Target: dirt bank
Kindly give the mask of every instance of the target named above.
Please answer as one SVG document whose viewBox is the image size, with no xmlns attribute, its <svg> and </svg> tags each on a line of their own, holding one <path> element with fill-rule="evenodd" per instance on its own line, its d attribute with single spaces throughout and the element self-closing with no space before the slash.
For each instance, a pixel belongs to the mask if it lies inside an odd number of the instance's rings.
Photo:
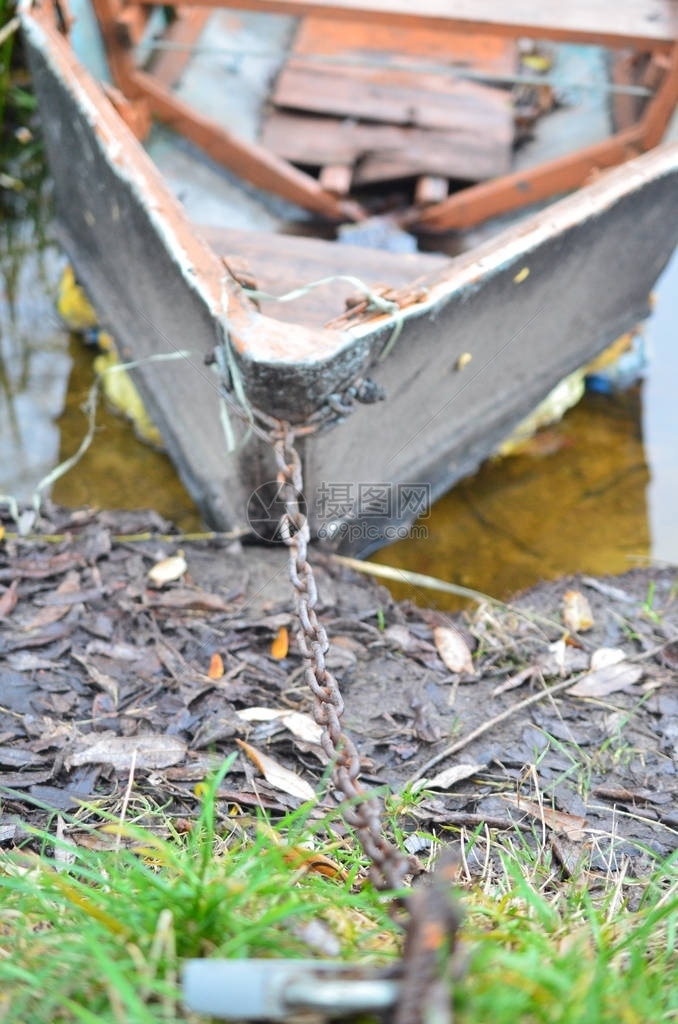
<svg viewBox="0 0 678 1024">
<path fill-rule="evenodd" d="M 52 539 L 17 539 L 7 518 L 0 554 L 0 840 L 10 845 L 26 838 L 28 825 L 46 826 L 54 810 L 82 816 L 81 802 L 114 809 L 133 775 L 133 795 L 159 801 L 174 815 L 189 818 L 197 806 L 196 783 L 242 740 L 272 759 L 266 777 L 242 748 L 223 789 L 224 808 L 263 805 L 276 813 L 301 802 L 283 767 L 316 788 L 326 767 L 296 646 L 285 550 L 272 547 L 242 547 L 224 540 L 190 542 L 172 538 L 172 527 L 152 512 L 128 513 L 53 510 L 41 527 Z M 343 568 L 318 551 L 314 556 L 320 593 L 319 611 L 333 645 L 327 662 L 338 677 L 346 704 L 345 721 L 361 752 L 364 783 L 402 789 L 422 776 L 435 782 L 409 804 L 404 827 L 442 830 L 448 837 L 481 826 L 549 836 L 555 857 L 567 870 L 584 850 L 604 869 L 626 855 L 635 860 L 668 853 L 678 845 L 676 737 L 678 733 L 678 615 L 676 570 L 646 569 L 609 579 L 571 578 L 533 588 L 509 607 L 487 604 L 457 616 L 394 601 L 384 588 Z M 185 576 L 153 587 L 148 570 L 180 549 L 188 565 Z M 434 778 L 454 766 L 468 765 L 466 779 Z M 563 620 L 567 591 L 582 594 L 589 606 L 569 597 L 569 629 Z M 624 658 L 616 665 L 585 675 L 593 664 Z M 583 674 L 584 692 L 567 692 Z M 595 655 L 602 648 L 624 653 Z"/>
</svg>

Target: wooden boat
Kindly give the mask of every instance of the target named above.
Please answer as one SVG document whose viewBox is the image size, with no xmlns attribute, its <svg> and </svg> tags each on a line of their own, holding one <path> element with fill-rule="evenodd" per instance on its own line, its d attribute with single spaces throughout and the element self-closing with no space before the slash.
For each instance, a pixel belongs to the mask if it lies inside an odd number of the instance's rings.
<svg viewBox="0 0 678 1024">
<path fill-rule="evenodd" d="M 314 530 L 326 526 L 353 551 L 373 548 L 396 522 L 410 521 L 420 508 L 406 497 L 407 485 L 427 488 L 432 499 L 477 466 L 556 383 L 634 325 L 647 312 L 649 292 L 678 240 L 678 144 L 659 145 L 678 101 L 678 3 L 674 0 L 547 2 L 472 0 L 319 0 L 185 0 L 172 14 L 148 0 L 92 0 L 96 21 L 84 0 L 68 11 L 64 0 L 26 0 L 20 13 L 54 181 L 62 240 L 83 284 L 126 357 L 191 350 L 186 360 L 146 363 L 133 374 L 189 492 L 209 522 L 221 529 L 244 526 L 250 493 L 276 477 L 271 450 L 253 435 L 228 455 L 221 422 L 219 386 L 203 359 L 227 334 L 248 403 L 270 416 L 303 426 L 320 411 L 353 407 L 337 427 L 300 435 L 308 508 Z M 514 113 L 506 87 L 526 72 L 515 63 L 525 36 L 579 56 L 608 54 L 613 75 L 595 93 L 598 115 L 612 113 L 613 128 L 594 126 L 578 110 L 553 113 L 555 130 L 539 122 L 536 141 L 513 154 Z M 388 210 L 388 239 L 423 238 L 440 252 L 395 252 L 327 239 L 362 241 L 392 192 L 407 201 Z M 547 58 L 530 48 L 538 103 Z M 275 302 L 260 293 L 277 295 L 301 288 L 295 301 Z M 380 389 L 386 397 L 376 405 L 354 401 Z M 358 529 L 336 531 L 345 519 Z"/>
</svg>

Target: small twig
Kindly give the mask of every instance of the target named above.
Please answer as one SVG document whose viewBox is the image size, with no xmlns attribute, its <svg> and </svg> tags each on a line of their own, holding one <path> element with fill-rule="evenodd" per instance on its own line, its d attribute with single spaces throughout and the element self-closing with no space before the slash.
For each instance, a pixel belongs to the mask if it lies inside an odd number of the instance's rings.
<svg viewBox="0 0 678 1024">
<path fill-rule="evenodd" d="M 150 541 L 166 543 L 185 543 L 224 540 L 230 541 L 237 540 L 249 535 L 250 531 L 243 528 L 230 531 L 206 531 L 166 534 L 150 531 L 134 534 L 114 534 L 111 539 L 117 544 L 138 543 Z M 77 528 L 73 533 L 49 534 L 32 533 L 23 536 L 16 532 L 6 532 L 4 536 L 7 540 L 18 540 L 24 543 L 61 543 L 78 539 Z"/>
<path fill-rule="evenodd" d="M 550 695 L 563 691 L 576 683 L 588 673 L 582 672 L 528 697 L 489 719 L 465 736 L 446 747 L 423 765 L 415 774 L 408 779 L 407 785 L 410 785 L 421 778 L 432 768 L 448 757 L 457 753 L 469 744 L 518 712 L 542 700 Z"/>
<path fill-rule="evenodd" d="M 123 827 L 127 812 L 132 790 L 137 756 L 137 749 L 133 748 L 128 780 L 123 799 L 116 838 L 114 848 L 116 852 L 120 849 Z"/>
<path fill-rule="evenodd" d="M 428 575 L 405 569 L 336 554 L 331 554 L 329 560 L 363 574 L 396 582 L 452 594 L 473 601 L 477 604 L 488 604 L 502 611 L 514 614 L 534 625 L 562 630 L 562 624 L 533 612 L 519 608 L 483 592 Z"/>
</svg>

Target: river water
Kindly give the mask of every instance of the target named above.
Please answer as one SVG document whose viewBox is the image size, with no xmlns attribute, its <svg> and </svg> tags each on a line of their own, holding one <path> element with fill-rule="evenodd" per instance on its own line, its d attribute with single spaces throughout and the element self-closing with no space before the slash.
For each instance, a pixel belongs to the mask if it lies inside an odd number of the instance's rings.
<svg viewBox="0 0 678 1024">
<path fill-rule="evenodd" d="M 590 394 L 559 423 L 537 436 L 527 454 L 485 463 L 476 475 L 462 482 L 436 504 L 422 524 L 429 534 L 425 539 L 400 541 L 373 556 L 381 562 L 438 576 L 503 598 L 544 578 L 576 572 L 617 573 L 651 558 L 678 563 L 678 528 L 675 511 L 678 503 L 678 403 L 675 396 L 678 362 L 675 334 L 678 317 L 678 255 L 657 284 L 655 310 L 644 331 L 650 358 L 645 380 L 625 392 L 610 395 Z M 0 257 L 0 493 L 29 501 L 40 480 L 59 462 L 75 452 L 87 429 L 82 407 L 93 378 L 93 353 L 64 329 L 55 310 L 56 290 L 65 259 L 52 238 L 46 203 L 31 220 L 6 220 L 1 224 Z M 88 453 L 52 487 L 52 498 L 63 504 L 108 507 L 153 507 L 185 529 L 199 528 L 199 517 L 166 456 L 137 441 L 131 425 L 100 404 L 96 434 Z M 398 595 L 431 602 L 433 596 L 397 586 Z"/>
</svg>

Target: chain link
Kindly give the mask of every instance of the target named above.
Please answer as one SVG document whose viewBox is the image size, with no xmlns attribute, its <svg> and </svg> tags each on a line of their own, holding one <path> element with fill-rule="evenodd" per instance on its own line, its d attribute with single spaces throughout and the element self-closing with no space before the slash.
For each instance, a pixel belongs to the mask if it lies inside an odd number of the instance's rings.
<svg viewBox="0 0 678 1024">
<path fill-rule="evenodd" d="M 346 821 L 354 828 L 364 852 L 371 862 L 370 877 L 378 888 L 399 889 L 409 868 L 408 858 L 385 838 L 382 829 L 380 805 L 375 797 L 365 794 L 358 782 L 360 759 L 355 745 L 342 729 L 343 701 L 336 678 L 328 668 L 324 659 L 330 647 L 326 632 L 315 611 L 318 595 L 313 571 L 307 556 L 310 534 L 307 518 L 300 508 L 299 497 L 303 489 L 301 461 L 294 445 L 294 431 L 288 423 L 280 422 L 272 437 L 281 492 L 285 507 L 280 526 L 280 534 L 289 551 L 289 571 L 295 594 L 295 603 L 299 624 L 297 640 L 304 663 L 304 677 L 314 697 L 314 717 L 323 730 L 321 743 L 333 766 L 332 779 L 336 788 L 348 802 L 345 812 Z"/>
<path fill-rule="evenodd" d="M 385 397 L 376 384 L 367 378 L 357 380 L 340 394 L 333 395 L 303 424 L 293 426 L 251 407 L 247 419 L 256 436 L 272 445 L 277 466 L 278 482 L 285 509 L 280 522 L 280 535 L 289 552 L 289 573 L 295 595 L 295 608 L 298 620 L 297 642 L 304 664 L 304 678 L 312 694 L 314 718 L 322 728 L 321 744 L 332 765 L 332 780 L 338 792 L 345 798 L 344 818 L 353 829 L 370 864 L 370 877 L 377 889 L 400 889 L 411 866 L 410 859 L 384 837 L 380 804 L 374 795 L 366 794 L 359 785 L 360 758 L 352 739 L 342 730 L 343 699 L 336 679 L 324 661 L 330 646 L 325 629 L 315 613 L 318 595 L 313 569 L 307 557 L 311 531 L 300 503 L 303 491 L 302 464 L 295 446 L 295 437 L 303 437 L 340 421 L 352 411 L 354 401 L 373 402 Z M 444 965 L 453 949 L 460 915 L 452 894 L 451 864 L 444 861 L 436 867 L 429 887 L 420 887 L 399 903 L 405 911 L 406 938 L 400 969 L 401 994 L 393 1016 L 393 1024 L 451 1024 L 450 988 Z M 228 387 L 228 380 L 222 378 L 222 394 L 240 416 L 244 413 Z"/>
</svg>

